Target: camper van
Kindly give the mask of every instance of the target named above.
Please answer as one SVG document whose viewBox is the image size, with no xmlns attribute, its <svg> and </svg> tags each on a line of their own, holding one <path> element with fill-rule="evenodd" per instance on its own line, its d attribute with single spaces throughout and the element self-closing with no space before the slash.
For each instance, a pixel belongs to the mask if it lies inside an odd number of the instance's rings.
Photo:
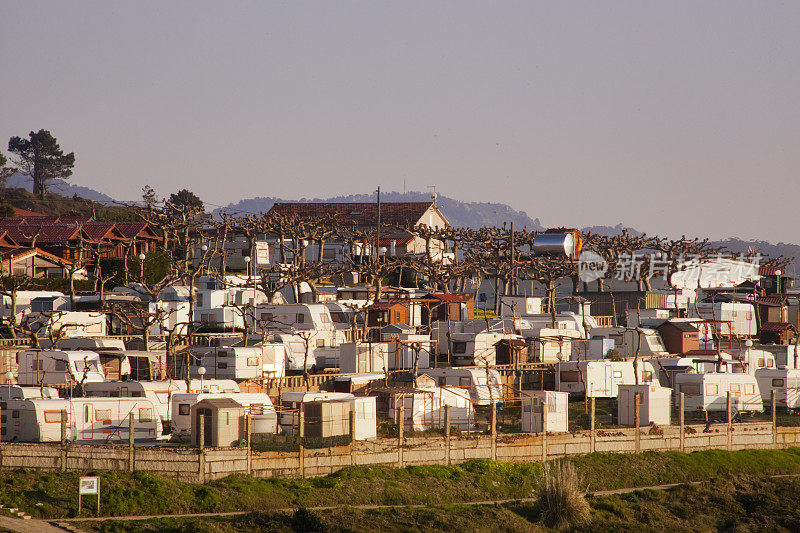
<svg viewBox="0 0 800 533">
<path fill-rule="evenodd" d="M 58 390 L 51 387 L 25 386 L 12 385 L 0 386 L 0 401 L 28 399 L 38 399 L 45 398 L 54 399 L 59 398 Z"/>
<path fill-rule="evenodd" d="M 760 392 L 762 400 L 765 404 L 770 404 L 773 390 L 775 394 L 776 406 L 791 409 L 800 409 L 800 369 L 788 369 L 760 368 L 755 371 L 755 376 Z"/>
<path fill-rule="evenodd" d="M 191 369 L 192 376 L 197 376 L 197 371 L 201 365 L 205 368 L 208 376 L 219 379 L 228 379 L 239 380 L 258 379 L 284 376 L 286 361 L 283 343 L 268 343 L 261 346 L 240 346 L 204 349 L 199 365 L 193 365 Z"/>
<path fill-rule="evenodd" d="M 441 367 L 432 369 L 422 370 L 421 374 L 430 376 L 435 379 L 439 387 L 456 387 L 465 389 L 473 403 L 477 405 L 487 405 L 503 402 L 503 393 L 501 376 L 497 370 L 489 369 L 487 378 L 487 368 L 466 368 L 462 367 L 456 368 Z"/>
<path fill-rule="evenodd" d="M 637 384 L 633 361 L 629 360 L 625 361 L 597 360 L 593 361 L 567 362 L 560 362 L 556 369 L 556 390 L 591 397 L 614 398 L 618 396 L 618 384 Z M 652 364 L 647 361 L 639 360 L 638 365 L 638 384 L 645 384 L 658 383 L 658 377 Z"/>
<path fill-rule="evenodd" d="M 732 406 L 741 411 L 763 411 L 763 404 L 757 381 L 753 375 L 741 373 L 684 373 L 675 376 L 676 393 L 684 393 L 684 411 L 720 411 L 725 412 L 727 407 L 727 392 L 731 393 Z M 678 402 L 679 395 L 675 394 L 675 401 Z"/>
<path fill-rule="evenodd" d="M 106 381 L 98 353 L 88 351 L 25 350 L 17 353 L 18 373 L 18 384 L 25 386 L 75 385 L 80 383 L 99 382 Z"/>
<path fill-rule="evenodd" d="M 192 428 L 191 417 L 191 406 L 204 399 L 225 398 L 233 399 L 253 415 L 261 414 L 266 411 L 275 411 L 270 397 L 265 393 L 244 393 L 240 392 L 228 393 L 210 393 L 206 392 L 196 393 L 172 393 L 172 404 L 170 409 L 172 434 L 181 437 L 190 437 Z"/>
<path fill-rule="evenodd" d="M 162 436 L 162 425 L 152 401 L 145 398 L 73 398 L 72 400 L 62 399 L 38 399 L 10 400 L 0 405 L 5 414 L 2 426 L 2 438 L 7 441 L 28 442 L 55 442 L 61 439 L 62 410 L 67 412 L 66 438 L 73 442 L 127 442 L 129 438 L 130 416 L 134 416 L 134 439 L 139 441 L 156 440 Z"/>
</svg>

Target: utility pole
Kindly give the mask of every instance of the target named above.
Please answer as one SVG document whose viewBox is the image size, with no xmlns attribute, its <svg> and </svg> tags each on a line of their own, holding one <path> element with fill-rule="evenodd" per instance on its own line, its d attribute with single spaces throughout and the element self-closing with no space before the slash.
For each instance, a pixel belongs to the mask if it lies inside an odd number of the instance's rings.
<svg viewBox="0 0 800 533">
<path fill-rule="evenodd" d="M 377 216 L 376 239 L 374 251 L 374 261 L 378 262 L 380 236 L 381 224 L 381 195 L 380 186 L 378 186 L 377 191 Z"/>
</svg>

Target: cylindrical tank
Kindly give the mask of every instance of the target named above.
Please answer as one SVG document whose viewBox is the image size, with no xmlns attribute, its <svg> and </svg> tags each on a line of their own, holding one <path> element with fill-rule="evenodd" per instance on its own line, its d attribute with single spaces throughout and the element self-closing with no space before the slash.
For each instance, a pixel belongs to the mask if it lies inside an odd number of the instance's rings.
<svg viewBox="0 0 800 533">
<path fill-rule="evenodd" d="M 534 256 L 565 256 L 573 259 L 575 252 L 575 238 L 572 232 L 567 233 L 540 233 L 535 235 L 531 250 Z"/>
</svg>

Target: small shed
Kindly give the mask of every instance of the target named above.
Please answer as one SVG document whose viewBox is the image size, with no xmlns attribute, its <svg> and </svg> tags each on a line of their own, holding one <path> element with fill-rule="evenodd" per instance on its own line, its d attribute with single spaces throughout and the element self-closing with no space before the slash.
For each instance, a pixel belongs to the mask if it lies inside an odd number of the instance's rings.
<svg viewBox="0 0 800 533">
<path fill-rule="evenodd" d="M 230 398 L 211 398 L 202 400 L 191 407 L 192 441 L 195 445 L 200 445 L 200 425 L 204 420 L 204 440 L 203 445 L 211 447 L 232 446 L 244 437 L 244 409 L 242 405 Z"/>
<path fill-rule="evenodd" d="M 529 361 L 529 348 L 526 339 L 510 338 L 508 339 L 502 339 L 495 343 L 496 355 L 496 365 L 515 365 L 524 364 Z"/>
<path fill-rule="evenodd" d="M 787 345 L 792 344 L 797 335 L 797 330 L 790 322 L 769 322 L 762 325 L 760 333 L 760 341 L 764 344 L 778 344 Z"/>
<path fill-rule="evenodd" d="M 303 403 L 301 407 L 304 414 L 304 433 L 306 437 L 320 438 L 333 436 L 348 435 L 350 431 L 349 421 L 350 413 L 354 406 L 348 399 L 339 399 L 337 400 L 322 400 Z"/>
<path fill-rule="evenodd" d="M 522 391 L 521 432 L 538 433 L 543 432 L 543 409 L 547 410 L 546 432 L 568 432 L 568 399 L 569 393 L 556 391 Z M 533 414 L 530 413 L 533 406 Z"/>
<path fill-rule="evenodd" d="M 671 424 L 670 414 L 672 389 L 655 385 L 634 385 L 620 384 L 618 390 L 618 423 L 622 425 L 635 426 L 635 394 L 640 396 L 639 421 L 639 426 L 648 426 L 651 422 L 662 426 Z"/>
<path fill-rule="evenodd" d="M 386 301 L 380 301 L 375 303 L 367 309 L 367 315 L 366 319 L 368 327 L 381 327 L 392 324 L 408 324 L 408 301 L 394 300 L 388 300 Z"/>
<path fill-rule="evenodd" d="M 661 336 L 667 351 L 672 354 L 684 354 L 690 351 L 699 349 L 699 329 L 689 322 L 679 321 L 666 321 L 657 328 Z"/>
</svg>

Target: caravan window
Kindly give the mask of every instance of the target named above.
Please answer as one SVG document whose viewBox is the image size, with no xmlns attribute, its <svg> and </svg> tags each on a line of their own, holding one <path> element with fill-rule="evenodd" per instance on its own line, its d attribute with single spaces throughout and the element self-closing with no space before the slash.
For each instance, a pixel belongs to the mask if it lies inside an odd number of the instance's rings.
<svg viewBox="0 0 800 533">
<path fill-rule="evenodd" d="M 258 366 L 259 362 L 259 358 L 257 357 L 248 357 L 247 360 L 247 366 Z"/>
<path fill-rule="evenodd" d="M 643 371 L 642 374 L 642 381 L 645 382 L 652 382 L 653 378 L 653 372 L 651 371 Z"/>
<path fill-rule="evenodd" d="M 777 378 L 772 380 L 772 387 L 783 387 L 784 385 L 784 380 L 782 379 Z"/>
<path fill-rule="evenodd" d="M 764 363 L 764 358 L 762 357 L 763 358 L 759 358 L 757 362 L 757 366 L 760 368 L 765 366 Z"/>
<path fill-rule="evenodd" d="M 580 373 L 577 371 L 560 371 L 560 382 L 576 382 L 580 381 Z"/>
<path fill-rule="evenodd" d="M 622 378 L 622 371 L 620 370 L 614 370 L 612 373 L 612 377 L 615 378 Z"/>
<path fill-rule="evenodd" d="M 770 368 L 774 366 L 774 362 L 773 359 L 767 359 L 767 367 L 769 367 Z"/>
<path fill-rule="evenodd" d="M 753 384 L 745 384 L 744 387 L 744 393 L 747 394 L 754 394 L 755 392 L 755 388 Z"/>
<path fill-rule="evenodd" d="M 453 343 L 453 352 L 461 354 L 466 353 L 466 349 L 467 343 L 463 341 L 458 341 Z"/>
<path fill-rule="evenodd" d="M 112 417 L 111 409 L 99 409 L 95 411 L 95 421 L 110 421 Z"/>
<path fill-rule="evenodd" d="M 58 372 L 63 372 L 67 370 L 67 366 L 65 361 L 61 360 L 56 360 L 55 363 L 55 371 Z"/>
<path fill-rule="evenodd" d="M 187 404 L 179 404 L 179 415 L 189 415 L 190 413 L 190 404 L 186 403 Z"/>
<path fill-rule="evenodd" d="M 709 395 L 718 395 L 718 388 L 717 384 L 706 384 L 706 394 Z"/>
<path fill-rule="evenodd" d="M 143 422 L 150 422 L 152 419 L 152 409 L 150 408 L 139 408 L 138 419 L 138 421 Z"/>
<path fill-rule="evenodd" d="M 268 323 L 273 321 L 274 314 L 272 313 L 261 313 L 261 321 L 266 322 Z"/>
<path fill-rule="evenodd" d="M 20 414 L 19 410 L 13 410 L 12 413 L 12 418 L 20 418 Z"/>
<path fill-rule="evenodd" d="M 43 362 L 39 359 L 32 361 L 32 370 L 39 372 L 43 371 Z"/>
<path fill-rule="evenodd" d="M 50 410 L 44 412 L 44 421 L 47 423 L 60 423 L 62 419 L 62 412 L 58 410 Z"/>
<path fill-rule="evenodd" d="M 470 387 L 472 384 L 471 378 L 469 377 L 460 377 L 459 380 L 459 387 Z"/>
<path fill-rule="evenodd" d="M 220 362 L 217 364 L 217 368 L 220 369 L 227 369 L 228 367 L 228 366 L 227 362 Z"/>
<path fill-rule="evenodd" d="M 324 348 L 325 346 L 325 340 L 323 339 L 318 339 L 316 342 L 316 346 L 319 348 Z"/>
<path fill-rule="evenodd" d="M 85 405 L 84 408 L 84 422 L 86 423 L 90 422 L 90 409 L 91 409 L 89 405 Z"/>
<path fill-rule="evenodd" d="M 303 324 L 305 321 L 305 315 L 302 313 L 297 313 L 295 322 L 298 324 Z"/>
<path fill-rule="evenodd" d="M 730 392 L 735 393 L 739 393 L 741 389 L 740 384 L 736 383 L 731 383 L 730 386 Z"/>
<path fill-rule="evenodd" d="M 442 376 L 441 376 L 437 378 L 437 383 L 439 387 L 442 387 L 446 385 L 446 377 Z"/>
</svg>

